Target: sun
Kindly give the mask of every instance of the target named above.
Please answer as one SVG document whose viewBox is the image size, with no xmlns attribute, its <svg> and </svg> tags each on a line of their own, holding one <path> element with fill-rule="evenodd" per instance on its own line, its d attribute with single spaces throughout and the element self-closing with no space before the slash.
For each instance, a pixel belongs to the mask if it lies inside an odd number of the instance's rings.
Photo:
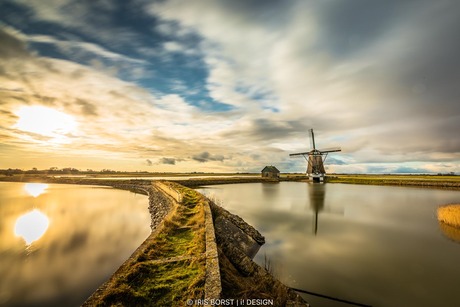
<svg viewBox="0 0 460 307">
<path fill-rule="evenodd" d="M 23 238 L 27 246 L 35 241 L 41 238 L 47 230 L 49 225 L 49 220 L 47 216 L 38 209 L 35 209 L 19 217 L 16 221 L 14 231 L 15 235 Z"/>
<path fill-rule="evenodd" d="M 24 106 L 15 113 L 19 118 L 15 126 L 15 128 L 25 132 L 30 132 L 41 136 L 48 137 L 50 142 L 59 143 L 68 143 L 68 135 L 76 131 L 77 126 L 77 122 L 72 116 L 54 109 L 42 106 Z"/>
</svg>

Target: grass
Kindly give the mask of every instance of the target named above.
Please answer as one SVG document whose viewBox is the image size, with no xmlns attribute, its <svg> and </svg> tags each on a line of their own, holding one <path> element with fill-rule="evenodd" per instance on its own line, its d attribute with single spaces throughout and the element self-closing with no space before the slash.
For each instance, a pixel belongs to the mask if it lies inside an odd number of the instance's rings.
<svg viewBox="0 0 460 307">
<path fill-rule="evenodd" d="M 460 182 L 460 176 L 440 175 L 402 175 L 378 174 L 373 175 L 363 174 L 341 174 L 339 175 L 330 175 L 333 179 L 342 180 L 371 180 L 369 181 L 378 180 L 398 180 L 409 181 L 413 180 L 418 181 L 447 181 Z"/>
<path fill-rule="evenodd" d="M 419 186 L 430 187 L 460 189 L 460 176 L 454 176 L 422 175 L 366 175 L 362 174 L 360 175 L 329 175 L 327 178 L 327 182 L 336 183 L 362 184 L 379 185 L 388 185 Z"/>
<path fill-rule="evenodd" d="M 202 298 L 204 285 L 204 260 L 198 261 L 193 261 L 188 259 L 186 260 L 164 263 L 158 263 L 146 261 L 138 263 L 134 266 L 115 284 L 111 288 L 101 299 L 97 305 L 110 306 L 114 305 L 135 306 L 183 306 L 186 300 L 192 298 Z"/>
<path fill-rule="evenodd" d="M 205 260 L 203 256 L 205 249 L 204 211 L 202 197 L 194 191 L 183 187 L 180 192 L 184 193 L 184 202 L 176 207 L 175 211 L 165 220 L 159 233 L 150 241 L 148 245 L 134 260 L 133 264 L 129 266 L 110 280 L 102 294 L 98 296 L 96 300 L 90 303 L 94 305 L 108 306 L 184 306 L 187 299 L 204 299 L 205 267 Z"/>
<path fill-rule="evenodd" d="M 166 258 L 182 256 L 186 255 L 191 256 L 196 256 L 205 251 L 204 224 L 204 211 L 201 204 L 194 207 L 178 206 L 174 215 L 164 221 L 164 227 L 161 232 L 155 239 L 154 246 L 146 251 L 144 257 L 156 259 L 160 257 Z"/>
<path fill-rule="evenodd" d="M 439 221 L 444 223 L 453 227 L 460 228 L 460 204 L 452 204 L 450 205 L 440 206 L 437 211 L 437 216 Z"/>
</svg>

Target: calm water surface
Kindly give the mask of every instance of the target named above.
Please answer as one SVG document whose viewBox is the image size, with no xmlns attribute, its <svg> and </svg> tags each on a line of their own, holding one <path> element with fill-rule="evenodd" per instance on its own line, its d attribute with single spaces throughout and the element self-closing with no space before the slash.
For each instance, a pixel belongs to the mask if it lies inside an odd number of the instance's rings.
<svg viewBox="0 0 460 307">
<path fill-rule="evenodd" d="M 147 197 L 111 188 L 71 185 L 10 183 L 0 183 L 0 306 L 78 306 L 121 265 L 144 240 L 150 233 L 150 219 Z"/>
<path fill-rule="evenodd" d="M 278 184 L 243 184 L 212 186 L 199 190 L 204 193 L 221 201 L 223 207 L 240 216 L 260 231 L 266 238 L 266 242 L 254 260 L 263 266 L 265 254 L 275 266 L 275 273 L 286 285 L 374 306 L 460 306 L 460 244 L 451 239 L 441 230 L 436 218 L 436 207 L 441 204 L 460 202 L 460 192 L 456 191 L 398 187 L 330 184 L 292 183 L 283 182 Z M 350 306 L 306 295 L 302 295 L 314 306 Z"/>
</svg>

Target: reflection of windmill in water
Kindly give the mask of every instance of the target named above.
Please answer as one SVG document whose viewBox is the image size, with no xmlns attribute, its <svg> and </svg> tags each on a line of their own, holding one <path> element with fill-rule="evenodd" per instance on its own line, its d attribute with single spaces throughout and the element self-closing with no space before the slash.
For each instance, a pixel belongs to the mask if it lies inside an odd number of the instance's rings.
<svg viewBox="0 0 460 307">
<path fill-rule="evenodd" d="M 333 152 L 337 152 L 341 151 L 340 147 L 318 150 L 320 149 L 316 149 L 315 141 L 313 129 L 309 129 L 310 134 L 310 138 L 312 145 L 312 150 L 305 152 L 290 154 L 290 156 L 302 156 L 306 159 L 307 163 L 307 169 L 306 173 L 310 180 L 314 182 L 323 182 L 325 175 L 324 163 L 327 157 L 328 153 Z"/>
<path fill-rule="evenodd" d="M 318 218 L 319 212 L 323 210 L 324 206 L 326 187 L 324 184 L 308 184 L 308 189 L 311 209 L 314 211 L 313 230 L 315 235 L 317 234 L 318 228 Z"/>
</svg>

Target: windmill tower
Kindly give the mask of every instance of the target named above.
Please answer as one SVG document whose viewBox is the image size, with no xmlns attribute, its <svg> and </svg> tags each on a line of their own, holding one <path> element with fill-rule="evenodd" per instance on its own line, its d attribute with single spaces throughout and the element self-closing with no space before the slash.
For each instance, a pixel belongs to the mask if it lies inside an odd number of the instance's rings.
<svg viewBox="0 0 460 307">
<path fill-rule="evenodd" d="M 310 180 L 314 182 L 323 182 L 325 176 L 324 161 L 326 160 L 328 153 L 333 152 L 337 152 L 341 151 L 340 147 L 331 148 L 327 149 L 320 150 L 316 149 L 314 134 L 313 129 L 309 129 L 310 134 L 310 138 L 312 145 L 313 149 L 307 152 L 304 152 L 291 154 L 288 156 L 302 156 L 306 159 L 307 163 L 307 169 L 306 173 Z"/>
</svg>

